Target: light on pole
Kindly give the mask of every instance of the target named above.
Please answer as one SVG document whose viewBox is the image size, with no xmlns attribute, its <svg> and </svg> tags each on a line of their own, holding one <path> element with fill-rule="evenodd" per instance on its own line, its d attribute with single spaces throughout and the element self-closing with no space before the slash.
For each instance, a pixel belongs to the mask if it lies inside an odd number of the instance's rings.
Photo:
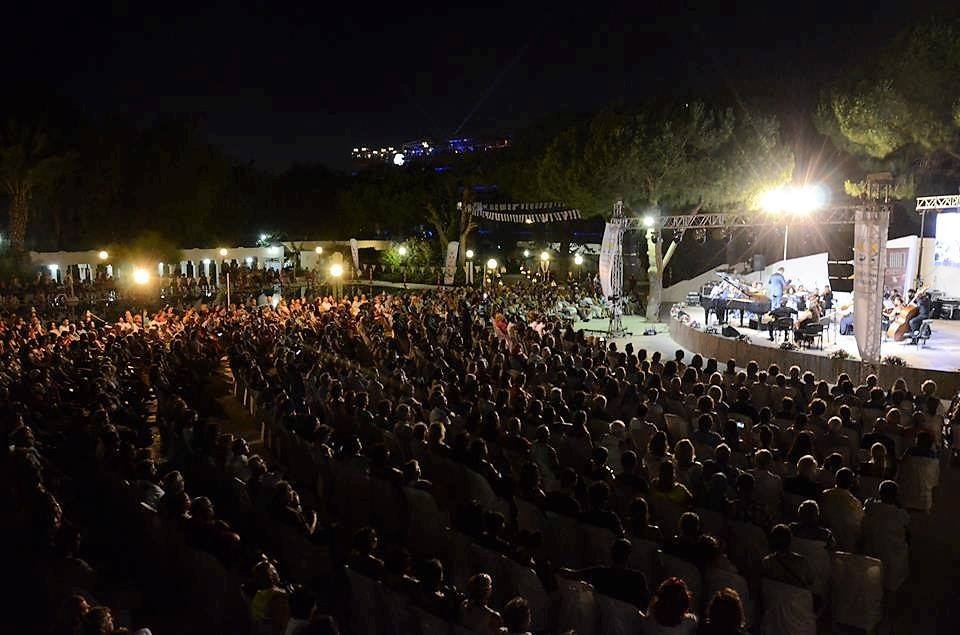
<svg viewBox="0 0 960 635">
<path fill-rule="evenodd" d="M 403 288 L 406 289 L 407 287 L 407 274 L 406 257 L 408 253 L 408 248 L 404 245 L 400 245 L 397 250 L 397 252 L 401 260 L 401 267 L 403 279 Z"/>
<path fill-rule="evenodd" d="M 486 265 L 490 278 L 491 284 L 492 284 L 496 273 L 498 269 L 498 262 L 495 258 L 491 258 L 487 260 Z"/>
<path fill-rule="evenodd" d="M 475 254 L 474 250 L 468 248 L 465 253 L 467 262 L 465 264 L 465 282 L 468 286 L 472 286 L 474 282 L 474 263 L 473 261 Z"/>
<path fill-rule="evenodd" d="M 335 297 L 338 302 L 340 298 L 340 287 L 341 281 L 344 271 L 342 264 L 335 262 L 329 267 L 329 272 L 334 281 Z"/>
<path fill-rule="evenodd" d="M 824 186 L 817 184 L 811 184 L 802 186 L 789 186 L 778 188 L 765 192 L 760 196 L 759 205 L 762 210 L 770 214 L 787 216 L 784 220 L 784 235 L 783 260 L 787 259 L 788 253 L 789 231 L 790 226 L 794 220 L 801 219 L 824 207 L 828 201 L 828 192 Z"/>
</svg>

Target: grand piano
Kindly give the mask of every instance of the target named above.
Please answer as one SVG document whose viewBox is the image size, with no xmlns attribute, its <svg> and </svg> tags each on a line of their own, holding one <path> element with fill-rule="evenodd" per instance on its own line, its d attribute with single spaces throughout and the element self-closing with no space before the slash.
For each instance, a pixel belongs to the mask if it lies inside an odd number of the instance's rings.
<svg viewBox="0 0 960 635">
<path fill-rule="evenodd" d="M 733 311 L 738 311 L 740 316 L 740 326 L 744 328 L 745 314 L 761 315 L 771 312 L 771 301 L 769 297 L 763 294 L 755 292 L 745 284 L 729 275 L 721 272 L 715 272 L 722 280 L 721 284 L 726 283 L 736 293 L 736 297 L 720 298 L 712 298 L 708 295 L 701 294 L 701 305 L 705 310 L 705 323 L 709 322 L 709 318 L 711 311 L 719 317 Z"/>
</svg>

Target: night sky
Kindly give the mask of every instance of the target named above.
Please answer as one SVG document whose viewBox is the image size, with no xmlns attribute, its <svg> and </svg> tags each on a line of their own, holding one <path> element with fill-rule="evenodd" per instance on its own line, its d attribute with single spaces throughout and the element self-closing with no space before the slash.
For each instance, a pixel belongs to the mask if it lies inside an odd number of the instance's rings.
<svg viewBox="0 0 960 635">
<path fill-rule="evenodd" d="M 232 154 L 266 168 L 279 170 L 295 162 L 321 162 L 337 168 L 347 167 L 351 147 L 393 144 L 425 136 L 444 138 L 455 134 L 505 134 L 551 113 L 594 109 L 615 100 L 636 101 L 652 95 L 705 90 L 731 97 L 770 93 L 788 101 L 808 99 L 832 68 L 867 50 L 942 3 L 904 2 L 791 2 L 742 3 L 665 3 L 510 3 L 494 8 L 457 8 L 396 3 L 383 7 L 370 3 L 312 3 L 306 8 L 280 2 L 226 2 L 207 8 L 171 3 L 75 3 L 60 9 L 45 3 L 21 3 L 16 18 L 8 14 L 0 44 L 6 79 L 30 80 L 51 88 L 95 118 L 123 114 L 145 124 L 158 113 L 199 114 L 211 139 Z"/>
</svg>

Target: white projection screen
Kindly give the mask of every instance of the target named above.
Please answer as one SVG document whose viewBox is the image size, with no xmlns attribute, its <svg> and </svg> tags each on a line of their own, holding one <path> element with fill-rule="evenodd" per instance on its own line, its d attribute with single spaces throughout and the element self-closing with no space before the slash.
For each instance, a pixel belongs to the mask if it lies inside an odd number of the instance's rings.
<svg viewBox="0 0 960 635">
<path fill-rule="evenodd" d="M 936 236 L 934 261 L 936 267 L 947 267 L 960 268 L 960 213 L 942 213 L 937 215 L 936 224 Z"/>
</svg>

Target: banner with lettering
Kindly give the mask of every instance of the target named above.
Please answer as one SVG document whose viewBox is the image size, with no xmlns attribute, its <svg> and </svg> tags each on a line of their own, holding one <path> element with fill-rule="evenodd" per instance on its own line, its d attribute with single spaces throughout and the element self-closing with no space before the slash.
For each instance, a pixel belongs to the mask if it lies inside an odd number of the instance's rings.
<svg viewBox="0 0 960 635">
<path fill-rule="evenodd" d="M 358 241 L 354 238 L 350 238 L 350 244 L 352 259 L 355 271 L 359 271 Z"/>
<path fill-rule="evenodd" d="M 886 244 L 889 224 L 889 209 L 865 208 L 856 210 L 854 246 L 854 334 L 861 358 L 866 363 L 876 363 L 880 361 L 881 350 L 881 319 Z"/>
<path fill-rule="evenodd" d="M 622 280 L 622 269 L 619 273 L 614 270 L 618 263 L 622 268 L 622 260 L 620 252 L 622 245 L 622 238 L 624 230 L 623 223 L 606 223 L 599 254 L 599 276 L 604 299 L 620 295 L 620 289 L 616 288 L 616 280 Z"/>
</svg>

